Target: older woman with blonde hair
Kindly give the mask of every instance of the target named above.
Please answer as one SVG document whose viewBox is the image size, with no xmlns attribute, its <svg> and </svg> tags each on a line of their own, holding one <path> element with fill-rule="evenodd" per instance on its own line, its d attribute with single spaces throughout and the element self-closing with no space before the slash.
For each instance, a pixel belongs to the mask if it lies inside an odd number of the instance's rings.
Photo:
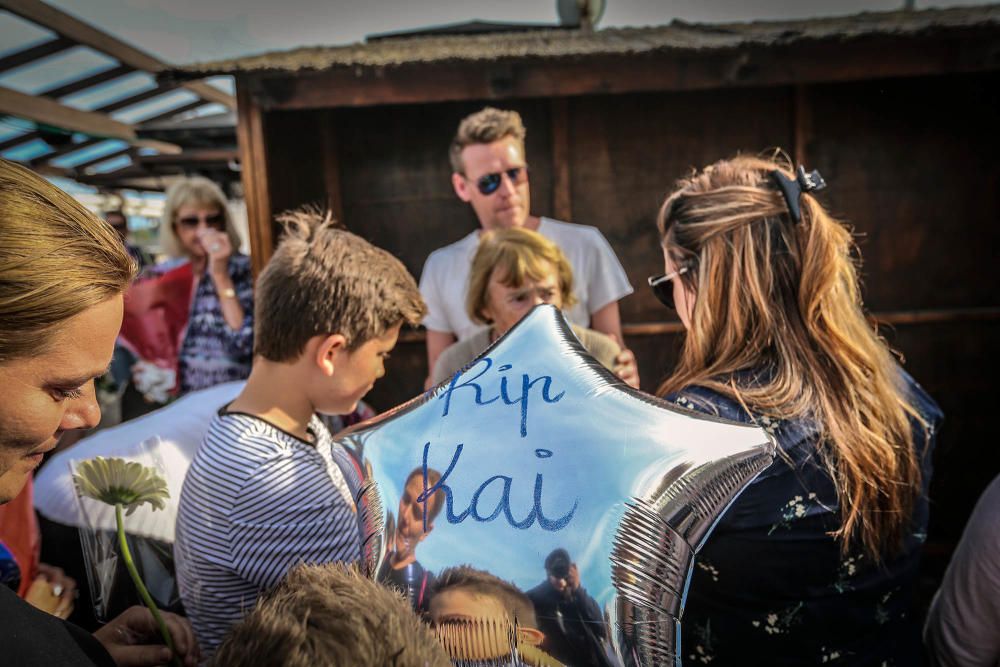
<svg viewBox="0 0 1000 667">
<path fill-rule="evenodd" d="M 714 164 L 680 181 L 663 204 L 658 223 L 666 273 L 649 281 L 660 300 L 676 309 L 686 331 L 678 364 L 659 392 L 682 407 L 762 426 L 775 436 L 780 459 L 748 487 L 721 520 L 697 559 L 683 618 L 683 659 L 691 663 L 800 665 L 842 661 L 851 665 L 919 664 L 919 624 L 909 605 L 928 517 L 928 489 L 935 432 L 943 416 L 935 403 L 899 365 L 864 314 L 849 231 L 825 210 L 812 192 L 825 185 L 817 172 L 808 173 L 773 159 L 739 157 Z"/>
<path fill-rule="evenodd" d="M 152 270 L 161 274 L 185 262 L 189 262 L 196 283 L 190 305 L 188 325 L 181 344 L 178 363 L 178 386 L 181 393 L 206 388 L 228 381 L 244 379 L 249 375 L 253 344 L 253 279 L 249 258 L 238 252 L 240 240 L 232 221 L 226 198 L 218 186 L 201 176 L 180 179 L 169 188 L 160 229 L 160 246 L 172 259 Z"/>
<path fill-rule="evenodd" d="M 63 192 L 24 168 L 0 159 L 0 384 L 4 389 L 4 400 L 0 402 L 0 505 L 17 496 L 45 454 L 53 449 L 64 431 L 95 426 L 101 412 L 95 398 L 94 379 L 106 371 L 122 320 L 123 294 L 134 276 L 135 266 L 113 229 Z M 0 584 L 0 640 L 4 663 L 28 667 L 56 665 L 160 665 L 170 661 L 170 650 L 156 643 L 158 634 L 152 615 L 144 608 L 132 607 L 91 636 L 80 628 L 29 606 L 5 586 Z M 181 618 L 164 613 L 179 652 L 193 665 L 197 659 L 197 648 L 189 625 Z"/>
<path fill-rule="evenodd" d="M 471 266 L 466 308 L 471 319 L 485 326 L 475 334 L 446 348 L 437 361 L 431 375 L 431 384 L 436 384 L 450 377 L 518 322 L 536 305 L 546 303 L 561 309 L 574 305 L 572 270 L 567 259 L 558 246 L 539 233 L 520 227 L 487 232 L 482 236 Z M 572 329 L 586 349 L 605 367 L 615 371 L 616 358 L 622 349 L 613 339 L 599 332 L 571 324 Z"/>
</svg>

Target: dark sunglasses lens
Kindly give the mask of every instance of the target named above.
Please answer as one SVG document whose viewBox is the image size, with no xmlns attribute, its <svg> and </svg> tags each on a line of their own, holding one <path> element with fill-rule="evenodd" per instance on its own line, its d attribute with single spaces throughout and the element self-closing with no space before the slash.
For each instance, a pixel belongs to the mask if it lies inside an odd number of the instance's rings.
<svg viewBox="0 0 1000 667">
<path fill-rule="evenodd" d="M 221 214 L 217 213 L 211 215 L 205 216 L 204 221 L 207 226 L 220 230 L 224 229 L 225 225 L 225 217 Z M 185 227 L 194 228 L 198 226 L 200 221 L 200 218 L 196 216 L 189 216 L 178 219 L 179 224 Z"/>
<path fill-rule="evenodd" d="M 672 280 L 667 280 L 651 286 L 654 296 L 665 306 L 669 309 L 675 310 L 675 307 L 673 295 L 673 285 Z"/>
<path fill-rule="evenodd" d="M 482 195 L 489 195 L 495 192 L 499 188 L 501 181 L 501 175 L 497 173 L 491 173 L 480 178 L 477 183 L 477 186 Z"/>
</svg>

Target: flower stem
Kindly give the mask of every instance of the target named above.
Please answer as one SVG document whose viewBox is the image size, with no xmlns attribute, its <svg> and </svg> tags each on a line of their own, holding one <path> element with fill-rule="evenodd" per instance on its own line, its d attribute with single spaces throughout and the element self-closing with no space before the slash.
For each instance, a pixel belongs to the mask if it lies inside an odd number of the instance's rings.
<svg viewBox="0 0 1000 667">
<path fill-rule="evenodd" d="M 154 617 L 160 633 L 164 640 L 166 645 L 173 652 L 172 663 L 177 667 L 181 667 L 181 663 L 176 653 L 171 635 L 160 613 L 158 608 L 144 584 L 136 568 L 125 537 L 123 514 L 123 508 L 121 503 L 115 503 L 117 533 L 120 550 L 127 569 L 142 600 Z"/>
</svg>

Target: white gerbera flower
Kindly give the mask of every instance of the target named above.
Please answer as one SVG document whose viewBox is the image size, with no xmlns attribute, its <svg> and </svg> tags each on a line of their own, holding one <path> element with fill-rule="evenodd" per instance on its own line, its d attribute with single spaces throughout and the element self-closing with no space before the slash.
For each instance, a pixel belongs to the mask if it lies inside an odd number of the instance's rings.
<svg viewBox="0 0 1000 667">
<path fill-rule="evenodd" d="M 77 465 L 73 478 L 80 494 L 110 505 L 121 504 L 126 511 L 126 515 L 130 515 L 144 503 L 149 503 L 153 510 L 163 509 L 169 494 L 166 482 L 153 468 L 120 458 L 105 458 L 99 456 L 82 462 Z"/>
</svg>

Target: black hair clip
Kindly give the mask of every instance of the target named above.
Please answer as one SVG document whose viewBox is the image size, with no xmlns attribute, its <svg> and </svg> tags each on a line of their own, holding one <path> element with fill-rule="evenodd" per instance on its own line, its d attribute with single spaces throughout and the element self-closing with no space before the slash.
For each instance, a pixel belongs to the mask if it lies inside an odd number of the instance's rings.
<svg viewBox="0 0 1000 667">
<path fill-rule="evenodd" d="M 796 223 L 801 222 L 800 196 L 804 192 L 810 192 L 827 187 L 825 181 L 817 170 L 807 173 L 801 164 L 796 171 L 796 179 L 792 180 L 779 170 L 774 170 L 769 173 L 780 189 L 786 201 L 789 210 Z"/>
</svg>

